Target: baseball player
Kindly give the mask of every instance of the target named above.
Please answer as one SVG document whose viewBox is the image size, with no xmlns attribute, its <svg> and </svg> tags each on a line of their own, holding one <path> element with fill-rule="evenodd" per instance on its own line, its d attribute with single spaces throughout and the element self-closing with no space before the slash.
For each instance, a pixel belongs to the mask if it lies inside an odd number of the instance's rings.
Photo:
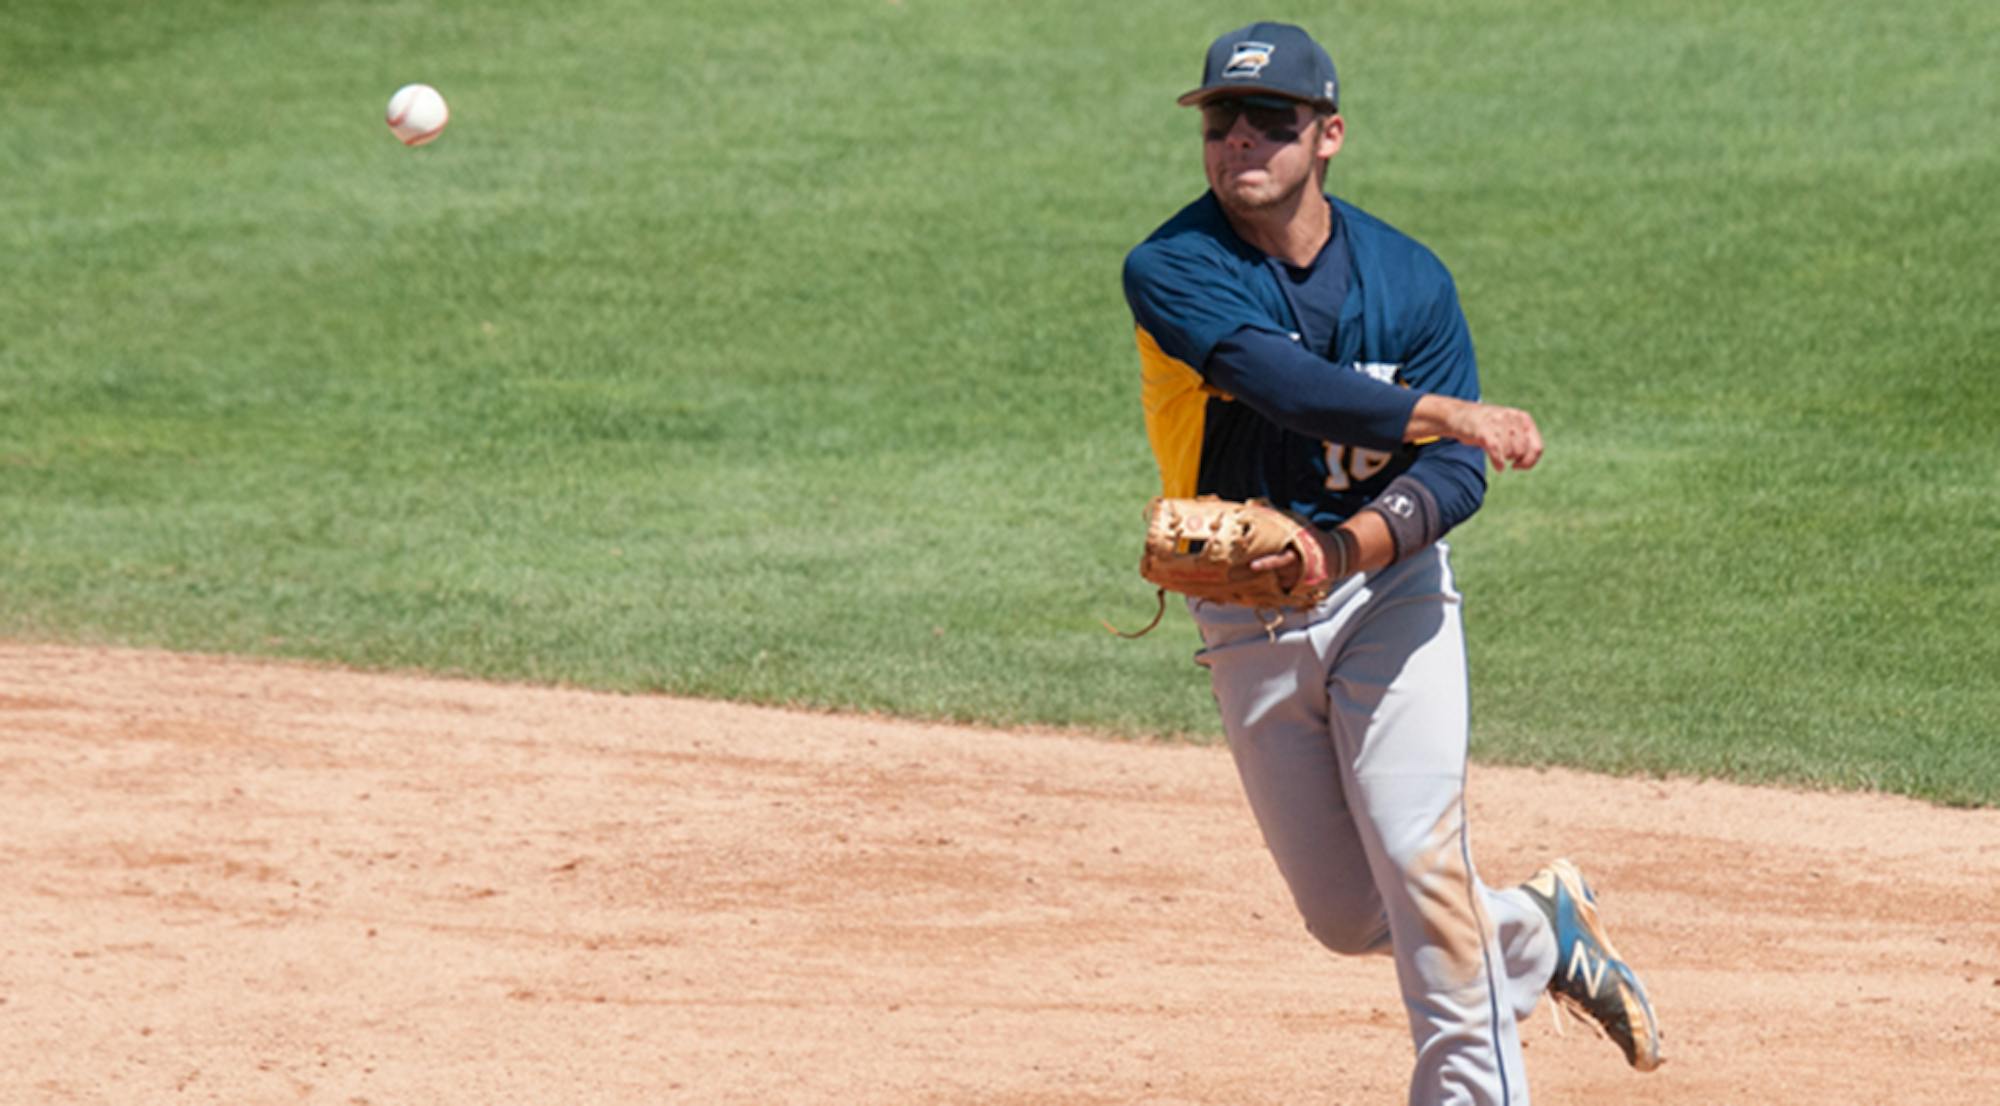
<svg viewBox="0 0 2000 1106">
<path fill-rule="evenodd" d="M 1481 883 L 1470 856 L 1464 799 L 1469 707 L 1461 606 L 1443 537 L 1482 505 L 1485 466 L 1531 468 L 1543 452 L 1540 433 L 1528 412 L 1482 402 L 1470 335 L 1447 269 L 1425 246 L 1324 190 L 1327 164 L 1343 144 L 1337 77 L 1329 54 L 1300 27 L 1262 22 L 1222 35 L 1208 48 L 1201 85 L 1178 100 L 1199 110 L 1208 190 L 1129 253 L 1123 286 L 1136 323 L 1146 428 L 1167 495 L 1265 499 L 1310 521 L 1327 559 L 1351 573 L 1310 610 L 1263 611 L 1196 599 L 1189 602 L 1225 730 L 1252 812 L 1311 934 L 1338 954 L 1392 953 L 1415 1048 L 1410 1103 L 1523 1105 L 1529 1101 L 1517 1028 L 1546 992 L 1596 1024 L 1640 1071 L 1661 1063 L 1661 1038 L 1645 989 L 1608 940 L 1591 891 L 1571 862 L 1557 861 L 1520 886 L 1495 891 Z M 1284 579 L 1302 570 L 1290 549 L 1251 566 Z"/>
</svg>

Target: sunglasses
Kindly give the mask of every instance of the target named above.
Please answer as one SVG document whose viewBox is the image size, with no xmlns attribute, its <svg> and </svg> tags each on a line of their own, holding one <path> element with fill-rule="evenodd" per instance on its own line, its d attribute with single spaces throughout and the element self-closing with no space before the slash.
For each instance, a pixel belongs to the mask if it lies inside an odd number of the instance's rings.
<svg viewBox="0 0 2000 1106">
<path fill-rule="evenodd" d="M 1233 128 L 1239 117 L 1247 117 L 1251 128 L 1273 143 L 1288 145 L 1299 140 L 1302 133 L 1296 114 L 1295 105 L 1273 106 L 1277 101 L 1257 101 L 1235 98 L 1212 100 L 1202 107 L 1205 138 L 1211 142 L 1223 140 Z"/>
</svg>

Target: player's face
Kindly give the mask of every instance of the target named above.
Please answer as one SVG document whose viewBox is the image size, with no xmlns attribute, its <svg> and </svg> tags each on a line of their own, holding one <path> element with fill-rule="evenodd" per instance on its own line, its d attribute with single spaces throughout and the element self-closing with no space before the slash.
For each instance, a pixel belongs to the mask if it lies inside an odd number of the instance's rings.
<svg viewBox="0 0 2000 1106">
<path fill-rule="evenodd" d="M 1344 128 L 1340 115 L 1321 117 L 1307 104 L 1294 104 L 1284 108 L 1259 107 L 1232 100 L 1219 100 L 1203 107 L 1204 164 L 1209 184 L 1226 209 L 1239 212 L 1253 212 L 1279 207 L 1296 199 L 1304 189 L 1315 184 L 1315 166 L 1338 151 Z"/>
</svg>

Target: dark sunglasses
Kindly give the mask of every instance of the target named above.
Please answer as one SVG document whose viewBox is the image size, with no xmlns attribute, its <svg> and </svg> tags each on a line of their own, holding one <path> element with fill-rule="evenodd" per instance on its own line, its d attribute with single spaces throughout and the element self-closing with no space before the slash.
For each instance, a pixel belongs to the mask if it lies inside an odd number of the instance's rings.
<svg viewBox="0 0 2000 1106">
<path fill-rule="evenodd" d="M 1222 141 L 1233 128 L 1239 117 L 1247 117 L 1251 127 L 1272 142 L 1286 146 L 1299 140 L 1302 131 L 1296 117 L 1295 105 L 1274 106 L 1278 101 L 1227 98 L 1210 101 L 1202 107 L 1205 138 L 1209 141 Z"/>
</svg>

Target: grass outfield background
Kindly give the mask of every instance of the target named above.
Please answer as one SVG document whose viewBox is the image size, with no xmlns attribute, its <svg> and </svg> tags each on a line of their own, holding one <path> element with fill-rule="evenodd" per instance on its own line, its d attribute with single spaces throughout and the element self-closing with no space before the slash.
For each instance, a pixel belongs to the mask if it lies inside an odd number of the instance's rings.
<svg viewBox="0 0 2000 1106">
<path fill-rule="evenodd" d="M 1472 632 L 1476 752 L 1482 759 L 1892 790 L 1952 803 L 2000 804 L 2000 331 L 1997 220 L 2000 8 L 1968 0 L 1914 6 L 1686 3 L 1653 13 L 1606 1 L 1353 4 L 842 2 L 313 3 L 14 0 L 0 10 L 0 257 L 0 636 L 231 652 L 942 718 L 1212 739 L 1216 725 L 1183 613 L 1138 643 L 1110 639 L 1096 621 L 1143 622 L 1152 597 L 1133 572 L 1140 507 L 1156 487 L 1136 402 L 1137 366 L 1117 277 L 1124 251 L 1201 188 L 1194 121 L 1175 107 L 1213 34 L 1260 16 L 1304 22 L 1331 44 L 1351 129 L 1332 186 L 1436 248 L 1458 276 L 1491 397 L 1533 409 L 1551 442 L 1540 469 L 1496 477 L 1484 512 L 1452 538 Z M 415 79 L 443 89 L 455 115 L 436 145 L 406 151 L 380 123 L 389 93 Z"/>
</svg>

